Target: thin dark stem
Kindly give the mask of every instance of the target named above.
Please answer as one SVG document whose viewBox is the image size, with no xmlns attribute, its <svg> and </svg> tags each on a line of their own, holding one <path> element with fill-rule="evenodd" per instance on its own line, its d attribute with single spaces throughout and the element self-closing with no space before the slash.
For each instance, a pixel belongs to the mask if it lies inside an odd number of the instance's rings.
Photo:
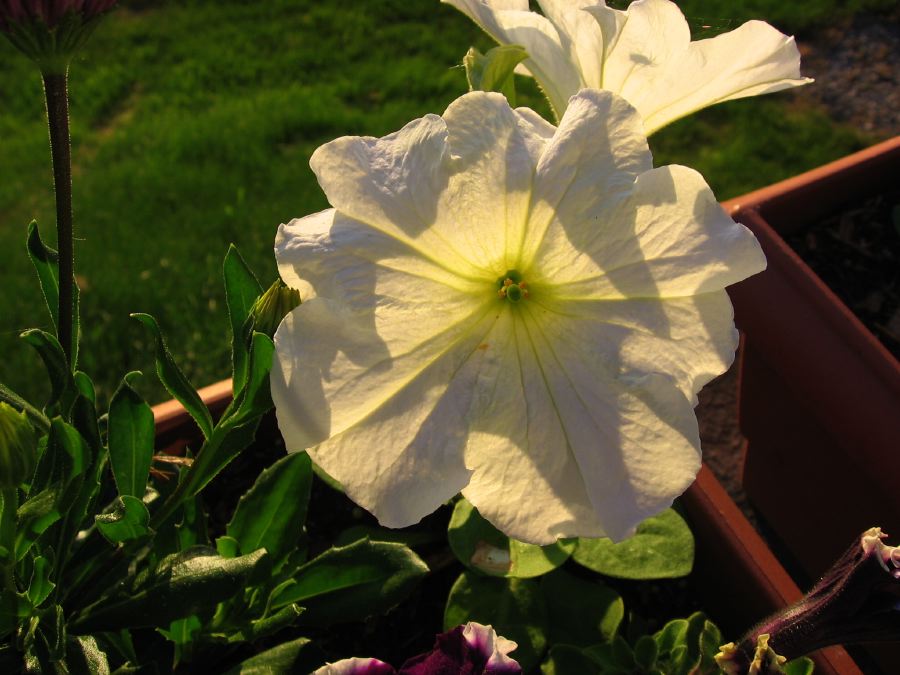
<svg viewBox="0 0 900 675">
<path fill-rule="evenodd" d="M 70 366 L 72 366 L 74 258 L 72 212 L 71 164 L 67 84 L 67 72 L 44 74 L 44 81 L 49 127 L 57 212 L 57 242 L 59 257 L 59 303 L 57 335 Z"/>
</svg>

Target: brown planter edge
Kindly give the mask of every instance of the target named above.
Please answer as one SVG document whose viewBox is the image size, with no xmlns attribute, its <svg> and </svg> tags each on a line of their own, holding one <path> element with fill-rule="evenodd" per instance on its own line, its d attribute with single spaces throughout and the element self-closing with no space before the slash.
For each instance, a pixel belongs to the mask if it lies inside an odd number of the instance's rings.
<svg viewBox="0 0 900 675">
<path fill-rule="evenodd" d="M 779 234 L 815 221 L 854 197 L 894 185 L 900 161 L 900 136 L 819 168 L 724 203 L 725 210 L 755 233 L 768 259 L 768 270 L 730 288 L 737 323 L 746 337 L 738 414 L 742 431 L 749 440 L 744 469 L 744 488 L 754 504 L 812 578 L 864 528 L 880 524 L 888 533 L 900 529 L 900 455 L 896 451 L 900 430 L 900 363 L 790 247 Z M 815 503 L 819 521 L 810 523 L 810 506 Z"/>
<path fill-rule="evenodd" d="M 798 600 L 803 594 L 707 466 L 703 465 L 696 480 L 681 499 L 696 538 L 706 544 L 698 547 L 691 577 L 699 581 L 692 585 L 698 590 L 703 605 L 710 608 L 710 615 L 724 628 L 733 626 L 735 630 L 745 630 L 771 613 Z M 166 437 L 169 443 L 181 447 L 187 442 L 198 438 L 199 430 L 183 406 L 174 400 L 152 406 L 158 437 Z M 840 645 L 820 650 L 811 656 L 815 662 L 817 675 L 863 675 L 849 655 Z M 231 400 L 231 380 L 224 380 L 199 390 L 200 396 L 214 414 L 223 410 Z"/>
</svg>

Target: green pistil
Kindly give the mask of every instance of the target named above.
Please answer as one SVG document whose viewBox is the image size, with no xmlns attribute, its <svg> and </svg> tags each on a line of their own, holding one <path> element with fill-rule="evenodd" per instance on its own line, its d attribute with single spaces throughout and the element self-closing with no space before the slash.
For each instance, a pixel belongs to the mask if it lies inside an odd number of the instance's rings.
<svg viewBox="0 0 900 675">
<path fill-rule="evenodd" d="M 510 270 L 498 279 L 498 296 L 511 302 L 517 302 L 529 296 L 526 282 L 522 278 L 521 274 L 516 270 Z"/>
</svg>

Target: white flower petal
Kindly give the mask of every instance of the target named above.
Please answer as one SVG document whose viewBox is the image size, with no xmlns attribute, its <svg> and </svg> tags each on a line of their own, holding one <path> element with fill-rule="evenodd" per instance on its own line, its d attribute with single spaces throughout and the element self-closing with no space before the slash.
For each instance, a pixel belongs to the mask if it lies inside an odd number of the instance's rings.
<svg viewBox="0 0 900 675">
<path fill-rule="evenodd" d="M 354 657 L 331 663 L 327 663 L 313 672 L 312 675 L 396 675 L 396 670 L 388 664 L 377 659 L 371 658 Z"/>
<path fill-rule="evenodd" d="M 647 135 L 686 114 L 723 101 L 771 92 L 812 82 L 799 74 L 799 53 L 793 40 L 763 22 L 751 21 L 731 32 L 691 43 L 689 26 L 677 5 L 669 0 L 635 0 L 625 11 L 607 7 L 602 0 L 539 0 L 544 15 L 520 10 L 523 4 L 509 0 L 445 0 L 465 13 L 502 44 L 522 44 L 531 55 L 516 72 L 535 76 L 558 115 L 563 115 L 570 97 L 584 87 L 608 90 L 625 97 L 643 116 Z"/>
<path fill-rule="evenodd" d="M 442 0 L 466 14 L 486 32 L 501 44 L 517 44 L 523 46 L 530 56 L 522 63 L 540 83 L 555 110 L 561 115 L 570 96 L 585 85 L 580 73 L 569 57 L 559 32 L 548 19 L 534 12 L 506 9 L 507 2 L 473 0 Z"/>
<path fill-rule="evenodd" d="M 539 309 L 529 306 L 528 331 L 545 380 L 594 511 L 602 521 L 604 534 L 617 541 L 631 535 L 642 520 L 667 508 L 693 481 L 700 466 L 699 436 L 692 402 L 679 391 L 671 375 L 654 372 L 635 372 L 609 373 L 610 366 L 607 352 L 591 342 L 591 334 L 579 317 L 573 320 L 554 315 L 542 315 Z"/>
<path fill-rule="evenodd" d="M 466 464 L 472 471 L 470 482 L 463 490 L 463 495 L 478 508 L 480 514 L 510 537 L 535 544 L 549 544 L 562 537 L 576 536 L 597 537 L 607 533 L 592 506 L 578 466 L 572 453 L 558 411 L 549 391 L 523 321 L 511 311 L 504 311 L 487 338 L 469 425 L 469 439 L 465 453 Z"/>
<path fill-rule="evenodd" d="M 511 109 L 503 96 L 497 93 L 473 92 L 454 101 L 447 109 L 444 115 L 449 134 L 453 172 L 440 199 L 433 230 L 459 250 L 464 250 L 471 264 L 488 270 L 494 279 L 511 267 L 508 252 L 518 250 L 527 220 L 535 167 L 546 143 L 546 128 L 537 123 L 533 116 L 521 114 Z"/>
<path fill-rule="evenodd" d="M 593 212 L 615 200 L 617 194 L 631 189 L 636 177 L 652 168 L 652 158 L 640 120 L 633 108 L 622 99 L 608 92 L 584 89 L 572 98 L 558 129 L 548 144 L 537 168 L 527 235 L 522 247 L 522 267 L 527 268 L 545 238 L 552 223 L 578 223 L 581 230 L 595 230 L 580 225 L 593 218 Z M 597 222 L 596 230 L 603 226 Z"/>
<path fill-rule="evenodd" d="M 566 209 L 561 205 L 532 265 L 540 271 L 543 283 L 555 286 L 555 293 L 561 297 L 608 299 L 627 297 L 679 297 L 718 290 L 765 269 L 765 260 L 758 243 L 750 231 L 727 216 L 699 173 L 678 165 L 653 169 L 638 176 L 630 193 L 623 193 L 582 210 L 577 219 L 563 220 Z M 586 220 L 593 223 L 593 227 L 583 227 Z"/>
<path fill-rule="evenodd" d="M 497 634 L 491 625 L 485 625 L 475 622 L 467 622 L 463 628 L 463 637 L 471 647 L 478 650 L 485 658 L 485 670 L 494 673 L 510 672 L 515 673 L 521 673 L 521 669 L 516 661 L 507 655 L 518 647 L 517 643 Z"/>
<path fill-rule="evenodd" d="M 768 24 L 760 21 L 751 21 L 730 32 L 708 39 L 691 42 L 688 24 L 678 6 L 668 0 L 638 0 L 629 6 L 614 45 L 607 53 L 602 83 L 587 82 L 618 93 L 635 106 L 643 117 L 647 135 L 677 119 L 715 103 L 779 90 L 812 82 L 799 76 L 800 56 L 793 38 L 784 35 Z M 599 24 L 608 24 L 611 8 L 592 7 L 585 10 L 596 16 Z"/>
<path fill-rule="evenodd" d="M 394 238 L 331 210 L 282 226 L 276 244 L 276 254 L 284 281 L 294 286 L 298 279 L 311 283 L 319 297 L 307 299 L 284 320 L 275 335 L 277 354 L 272 380 L 273 400 L 286 410 L 283 429 L 291 450 L 301 450 L 347 429 L 375 410 L 472 329 L 470 323 L 486 313 L 485 302 L 492 299 L 493 284 L 477 286 L 480 292 L 452 287 L 449 283 L 465 284 Z"/>
</svg>

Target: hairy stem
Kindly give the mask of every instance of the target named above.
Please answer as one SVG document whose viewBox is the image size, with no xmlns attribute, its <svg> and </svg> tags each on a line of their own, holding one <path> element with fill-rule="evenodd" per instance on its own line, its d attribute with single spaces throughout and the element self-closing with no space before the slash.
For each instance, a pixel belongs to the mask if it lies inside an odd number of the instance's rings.
<svg viewBox="0 0 900 675">
<path fill-rule="evenodd" d="M 74 257 L 70 141 L 67 87 L 67 72 L 58 73 L 47 73 L 43 76 L 48 118 L 57 212 L 57 244 L 59 256 L 59 303 L 57 336 L 69 363 L 72 367 L 73 329 Z"/>
</svg>

